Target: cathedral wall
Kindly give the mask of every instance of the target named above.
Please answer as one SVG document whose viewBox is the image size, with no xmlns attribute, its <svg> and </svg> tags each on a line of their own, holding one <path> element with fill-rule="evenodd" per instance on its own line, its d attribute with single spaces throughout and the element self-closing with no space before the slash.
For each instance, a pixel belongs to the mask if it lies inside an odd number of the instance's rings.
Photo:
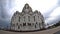
<svg viewBox="0 0 60 34">
<path fill-rule="evenodd" d="M 36 12 L 32 12 L 32 10 L 30 11 L 30 8 L 29 9 L 27 9 L 29 7 L 27 6 L 26 8 L 23 9 L 23 12 L 20 13 L 18 12 L 15 13 L 12 17 L 14 17 L 11 19 L 11 23 L 12 25 L 11 25 L 11 28 L 12 30 L 21 31 L 22 30 L 22 31 L 27 31 L 27 30 L 38 30 L 38 29 L 42 29 L 43 28 L 43 23 L 42 23 L 44 20 L 43 16 L 41 14 L 38 14 L 37 10 Z M 24 12 L 24 11 L 26 11 Z M 29 11 L 30 11 L 30 12 Z"/>
</svg>

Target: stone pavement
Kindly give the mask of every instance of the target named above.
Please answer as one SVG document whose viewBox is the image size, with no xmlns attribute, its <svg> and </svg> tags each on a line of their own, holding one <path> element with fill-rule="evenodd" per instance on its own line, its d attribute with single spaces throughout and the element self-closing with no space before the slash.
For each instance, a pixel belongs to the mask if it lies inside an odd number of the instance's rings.
<svg viewBox="0 0 60 34">
<path fill-rule="evenodd" d="M 50 29 L 41 31 L 29 32 L 13 32 L 0 30 L 0 34 L 59 34 L 60 32 L 60 26 L 57 27 L 52 29 Z"/>
</svg>

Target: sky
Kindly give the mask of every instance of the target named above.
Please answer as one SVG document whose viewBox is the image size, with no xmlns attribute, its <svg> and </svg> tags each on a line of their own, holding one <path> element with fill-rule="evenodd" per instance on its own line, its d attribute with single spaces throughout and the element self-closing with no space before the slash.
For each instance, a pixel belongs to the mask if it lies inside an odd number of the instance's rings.
<svg viewBox="0 0 60 34">
<path fill-rule="evenodd" d="M 15 12 L 17 11 L 22 12 L 22 10 L 25 4 L 28 3 L 31 7 L 33 11 L 37 10 L 41 12 L 44 17 L 45 21 L 45 24 L 47 24 L 47 23 L 51 25 L 57 23 L 59 20 L 60 22 L 60 0 L 0 0 L 0 26 L 2 22 L 3 23 L 10 23 L 11 20 L 10 20 L 12 16 L 14 13 Z"/>
</svg>

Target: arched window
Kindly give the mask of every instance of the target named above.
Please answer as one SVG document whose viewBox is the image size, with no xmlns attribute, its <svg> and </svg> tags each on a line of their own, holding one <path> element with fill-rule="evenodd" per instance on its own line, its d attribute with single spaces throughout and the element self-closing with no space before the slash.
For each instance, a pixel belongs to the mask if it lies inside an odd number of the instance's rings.
<svg viewBox="0 0 60 34">
<path fill-rule="evenodd" d="M 37 25 L 37 22 L 36 23 Z"/>
<path fill-rule="evenodd" d="M 30 16 L 28 16 L 28 20 L 30 21 Z"/>
<path fill-rule="evenodd" d="M 34 17 L 34 22 L 35 20 L 35 15 Z"/>
<path fill-rule="evenodd" d="M 18 29 L 20 29 L 20 26 L 18 24 Z"/>
<path fill-rule="evenodd" d="M 39 22 L 39 26 L 40 28 L 40 24 Z"/>
<path fill-rule="evenodd" d="M 19 18 L 19 23 L 20 21 L 20 16 Z"/>
<path fill-rule="evenodd" d="M 26 26 L 26 23 L 23 23 L 23 26 Z"/>
<path fill-rule="evenodd" d="M 36 25 L 35 23 L 35 28 L 37 28 Z"/>
<path fill-rule="evenodd" d="M 18 23 L 15 24 L 18 25 Z"/>
<path fill-rule="evenodd" d="M 22 27 L 22 24 L 19 25 Z"/>
<path fill-rule="evenodd" d="M 38 19 L 39 21 L 39 17 L 38 15 Z"/>
<path fill-rule="evenodd" d="M 24 22 L 25 20 L 25 15 L 24 17 Z"/>
</svg>

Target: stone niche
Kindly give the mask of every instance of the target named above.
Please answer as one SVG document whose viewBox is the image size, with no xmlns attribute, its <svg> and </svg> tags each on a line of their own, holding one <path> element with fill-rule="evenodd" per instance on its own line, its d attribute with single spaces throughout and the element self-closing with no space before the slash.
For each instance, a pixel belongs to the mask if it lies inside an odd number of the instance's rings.
<svg viewBox="0 0 60 34">
<path fill-rule="evenodd" d="M 44 28 L 44 18 L 42 14 L 41 15 L 40 11 L 36 10 L 33 12 L 31 7 L 26 3 L 22 10 L 22 12 L 16 11 L 13 15 L 11 19 L 11 25 L 10 29 L 16 31 L 31 31 L 40 30 Z"/>
</svg>

